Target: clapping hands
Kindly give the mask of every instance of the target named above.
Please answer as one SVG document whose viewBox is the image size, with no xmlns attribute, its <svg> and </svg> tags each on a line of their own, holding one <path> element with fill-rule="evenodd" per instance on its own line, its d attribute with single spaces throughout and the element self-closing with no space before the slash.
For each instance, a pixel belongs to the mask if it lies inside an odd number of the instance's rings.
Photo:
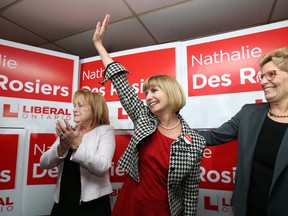
<svg viewBox="0 0 288 216">
<path fill-rule="evenodd" d="M 65 149 L 70 148 L 75 151 L 79 146 L 82 140 L 83 135 L 81 135 L 80 130 L 80 124 L 82 123 L 78 123 L 74 128 L 67 120 L 64 120 L 64 123 L 58 120 L 56 122 L 56 132 L 60 138 L 60 146 Z"/>
</svg>

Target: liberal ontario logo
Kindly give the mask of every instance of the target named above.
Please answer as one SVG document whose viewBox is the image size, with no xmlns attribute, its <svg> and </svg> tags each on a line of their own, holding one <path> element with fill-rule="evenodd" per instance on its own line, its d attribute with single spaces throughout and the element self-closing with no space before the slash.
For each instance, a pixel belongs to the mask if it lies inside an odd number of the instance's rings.
<svg viewBox="0 0 288 216">
<path fill-rule="evenodd" d="M 3 107 L 3 115 L 2 115 L 3 117 L 14 118 L 18 118 L 18 110 L 17 108 L 17 112 L 14 112 L 10 111 L 10 109 L 11 105 L 9 104 L 4 104 Z"/>
<path fill-rule="evenodd" d="M 3 104 L 3 110 L 2 117 L 5 118 L 26 119 L 48 119 L 52 120 L 63 119 L 70 120 L 72 115 L 69 110 L 68 108 L 60 108 L 48 106 L 43 106 L 23 105 L 24 106 L 19 105 Z"/>
</svg>

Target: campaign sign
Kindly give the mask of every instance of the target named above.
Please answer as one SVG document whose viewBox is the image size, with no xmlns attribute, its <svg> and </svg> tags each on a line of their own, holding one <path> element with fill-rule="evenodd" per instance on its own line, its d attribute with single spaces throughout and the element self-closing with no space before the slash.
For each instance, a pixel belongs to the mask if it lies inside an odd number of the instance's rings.
<svg viewBox="0 0 288 216">
<path fill-rule="evenodd" d="M 142 86 L 147 78 L 153 75 L 166 74 L 176 78 L 176 71 L 178 70 L 176 61 L 179 54 L 179 43 L 170 43 L 172 44 L 167 44 L 156 46 L 113 53 L 111 55 L 114 61 L 121 63 L 129 73 L 127 73 L 127 78 L 131 86 L 134 88 L 140 99 L 145 100 L 145 95 L 142 90 Z M 111 124 L 117 129 L 133 129 L 134 127 L 131 121 L 119 101 L 120 101 L 112 82 L 108 80 L 105 85 L 100 84 L 104 79 L 104 74 L 105 68 L 99 56 L 81 60 L 80 83 L 80 88 L 87 88 L 92 91 L 99 92 L 103 95 L 108 103 L 110 120 Z"/>
<path fill-rule="evenodd" d="M 233 191 L 234 186 L 235 182 L 235 178 L 237 162 L 237 140 L 235 140 L 230 142 L 223 144 L 215 146 L 207 146 L 205 150 L 203 155 L 202 160 L 200 171 L 200 188 L 206 189 L 221 190 Z"/>
<path fill-rule="evenodd" d="M 281 28 L 262 32 L 252 33 L 220 40 L 206 42 L 204 43 L 187 46 L 187 60 L 188 72 L 187 76 L 188 84 L 188 97 L 196 96 L 213 95 L 220 94 L 257 91 L 261 90 L 261 86 L 259 84 L 259 79 L 256 75 L 260 73 L 257 63 L 258 59 L 267 52 L 277 48 L 287 46 L 287 41 L 288 27 Z M 273 38 L 273 43 L 271 42 L 271 38 Z"/>
<path fill-rule="evenodd" d="M 31 133 L 30 138 L 29 156 L 28 167 L 27 181 L 27 185 L 31 185 L 52 184 L 56 184 L 57 180 L 58 172 L 58 168 L 56 167 L 49 170 L 44 170 L 40 165 L 40 158 L 42 154 L 50 148 L 50 147 L 55 141 L 57 137 L 56 134 Z"/>
<path fill-rule="evenodd" d="M 0 143 L 1 147 L 0 156 L 0 190 L 13 189 L 15 188 L 16 172 L 17 157 L 18 147 L 18 142 L 19 136 L 16 134 L 0 134 Z"/>
<path fill-rule="evenodd" d="M 158 46 L 132 50 L 115 53 L 110 54 L 112 55 L 114 61 L 119 62 L 131 73 L 127 75 L 128 80 L 138 94 L 141 99 L 145 99 L 145 96 L 142 91 L 142 86 L 145 80 L 149 77 L 153 75 L 162 74 L 167 74 L 176 77 L 176 49 L 175 44 L 170 44 L 163 46 Z M 107 102 L 112 102 L 119 101 L 116 91 L 113 86 L 109 80 L 105 85 L 100 84 L 104 79 L 104 74 L 105 68 L 99 56 L 87 59 L 81 60 L 80 83 L 80 87 L 89 89 L 92 91 L 100 92 L 105 98 Z"/>
<path fill-rule="evenodd" d="M 25 148 L 24 144 L 26 133 L 24 129 L 0 129 L 0 149 L 1 147 L 0 156 L 0 215 L 10 216 L 16 216 L 20 215 L 22 194 L 23 176 L 23 163 Z"/>
<path fill-rule="evenodd" d="M 79 57 L 50 51 L 43 49 L 2 40 L 0 40 L 0 95 L 4 97 L 22 98 L 52 101 L 71 102 L 72 95 L 76 87 L 76 74 L 78 71 Z"/>
</svg>

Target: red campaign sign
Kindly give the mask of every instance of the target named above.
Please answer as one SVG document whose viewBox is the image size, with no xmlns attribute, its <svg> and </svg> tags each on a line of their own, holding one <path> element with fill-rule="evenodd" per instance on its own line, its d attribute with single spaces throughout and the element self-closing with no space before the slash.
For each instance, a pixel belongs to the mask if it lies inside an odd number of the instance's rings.
<svg viewBox="0 0 288 216">
<path fill-rule="evenodd" d="M 257 61 L 262 55 L 274 49 L 287 46 L 288 27 L 256 33 L 200 44 L 192 45 L 187 47 L 188 89 L 188 96 L 197 96 L 245 92 L 258 91 L 262 90 L 256 77 L 259 72 Z"/>
<path fill-rule="evenodd" d="M 224 190 L 233 191 L 235 180 L 236 169 L 237 163 L 237 140 L 235 140 L 225 144 L 214 146 L 207 146 L 203 155 L 202 160 L 200 174 L 200 188 L 205 189 Z"/>
<path fill-rule="evenodd" d="M 110 170 L 110 178 L 111 182 L 124 182 L 126 172 L 117 165 L 117 163 L 120 158 L 124 152 L 128 145 L 132 137 L 131 135 L 117 135 L 115 136 L 116 140 L 116 148 L 114 156 L 112 160 L 112 166 Z"/>
<path fill-rule="evenodd" d="M 57 137 L 56 134 L 44 134 L 32 133 L 30 137 L 29 157 L 28 168 L 27 185 L 31 185 L 52 184 L 56 184 L 57 180 L 58 172 L 58 168 L 54 168 L 49 170 L 45 170 L 40 167 L 40 158 L 42 154 L 50 148 L 50 147 L 55 141 Z"/>
<path fill-rule="evenodd" d="M 18 142 L 19 136 L 15 134 L 0 134 L 0 141 L 1 139 L 0 146 L 1 149 L 0 154 L 0 190 L 4 190 L 13 189 L 15 188 L 16 170 L 17 158 L 18 146 Z"/>
<path fill-rule="evenodd" d="M 45 54 L 8 46 L 2 45 L 0 43 L 0 96 L 30 99 L 66 102 L 71 102 L 72 94 L 74 63 L 74 60 L 62 57 Z"/>
<path fill-rule="evenodd" d="M 142 86 L 145 80 L 152 75 L 161 74 L 167 74 L 176 77 L 176 48 L 165 48 L 167 49 L 156 50 L 132 54 L 128 54 L 123 56 L 113 57 L 114 61 L 120 62 L 132 75 L 127 75 L 128 79 L 130 83 L 135 89 L 141 99 L 145 99 L 145 95 L 142 92 Z M 98 83 L 104 80 L 104 67 L 101 60 L 94 61 L 81 64 L 80 81 L 80 87 L 88 88 L 92 91 L 96 91 L 101 93 L 105 98 L 107 102 L 119 101 L 118 97 L 114 88 L 110 81 L 109 81 L 104 85 Z"/>
</svg>

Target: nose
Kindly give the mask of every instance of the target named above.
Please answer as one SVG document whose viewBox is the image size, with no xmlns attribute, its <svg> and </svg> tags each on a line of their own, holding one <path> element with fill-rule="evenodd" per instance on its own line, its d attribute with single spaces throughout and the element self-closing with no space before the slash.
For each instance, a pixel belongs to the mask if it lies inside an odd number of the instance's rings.
<svg viewBox="0 0 288 216">
<path fill-rule="evenodd" d="M 260 80 L 260 84 L 263 89 L 265 85 L 271 81 L 268 81 L 266 77 L 264 76 L 262 80 Z"/>
<path fill-rule="evenodd" d="M 266 77 L 265 75 L 261 81 L 260 79 L 260 84 L 263 85 L 269 82 Z"/>
<path fill-rule="evenodd" d="M 152 99 L 152 95 L 151 92 L 148 92 L 146 96 L 146 100 L 148 101 Z"/>
</svg>

